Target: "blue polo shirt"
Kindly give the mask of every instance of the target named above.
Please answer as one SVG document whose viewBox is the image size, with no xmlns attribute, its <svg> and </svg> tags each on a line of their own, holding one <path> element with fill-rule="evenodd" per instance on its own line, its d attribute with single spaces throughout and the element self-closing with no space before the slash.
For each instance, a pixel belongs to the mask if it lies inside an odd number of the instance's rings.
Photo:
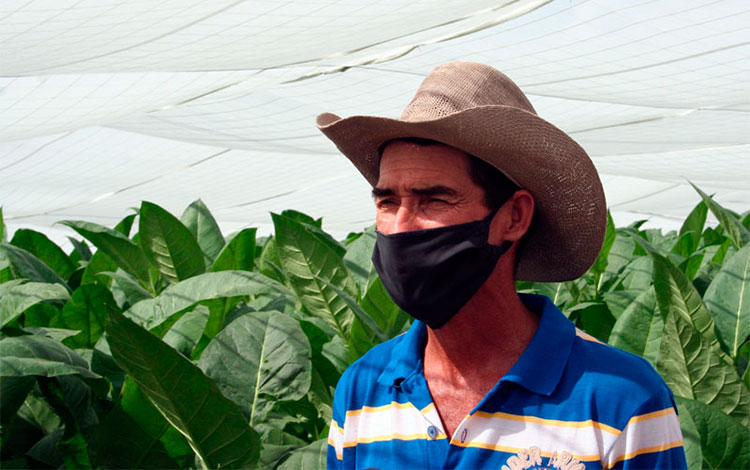
<svg viewBox="0 0 750 470">
<path fill-rule="evenodd" d="M 508 470 L 547 469 L 573 470 L 602 469 L 686 468 L 680 428 L 671 392 L 662 379 L 644 359 L 609 346 L 578 330 L 547 297 L 522 294 L 524 305 L 541 316 L 539 326 L 529 345 L 510 370 L 464 419 L 449 440 L 433 402 L 423 372 L 423 354 L 427 326 L 416 320 L 407 333 L 375 347 L 343 373 L 335 393 L 332 422 L 329 433 L 328 468 L 426 469 L 431 468 L 484 468 Z"/>
</svg>

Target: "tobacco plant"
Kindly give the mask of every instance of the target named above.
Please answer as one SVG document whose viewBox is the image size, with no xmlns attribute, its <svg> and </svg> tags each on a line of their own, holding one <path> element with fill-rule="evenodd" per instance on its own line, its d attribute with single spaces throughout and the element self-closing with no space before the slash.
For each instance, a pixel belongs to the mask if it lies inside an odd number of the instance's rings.
<svg viewBox="0 0 750 470">
<path fill-rule="evenodd" d="M 322 229 L 322 221 L 292 210 L 273 215 L 274 234 L 259 238 L 252 227 L 224 237 L 207 207 L 198 199 L 178 218 L 149 201 L 112 229 L 84 221 L 62 221 L 71 231 L 72 251 L 68 253 L 39 232 L 19 228 L 9 240 L 0 212 L 0 467 L 7 468 L 324 468 L 333 389 L 344 369 L 373 346 L 406 330 L 410 318 L 392 302 L 369 262 L 375 235 L 371 228 L 337 241 Z M 676 397 L 690 468 L 750 468 L 750 367 L 750 218 L 727 210 L 697 189 L 702 199 L 676 233 L 641 229 L 642 221 L 617 230 L 609 218 L 604 246 L 594 266 L 579 280 L 563 283 L 518 283 L 519 291 L 547 294 L 578 327 L 605 342 L 646 358 L 666 380 Z M 721 222 L 715 227 L 705 227 L 709 210 Z"/>
</svg>

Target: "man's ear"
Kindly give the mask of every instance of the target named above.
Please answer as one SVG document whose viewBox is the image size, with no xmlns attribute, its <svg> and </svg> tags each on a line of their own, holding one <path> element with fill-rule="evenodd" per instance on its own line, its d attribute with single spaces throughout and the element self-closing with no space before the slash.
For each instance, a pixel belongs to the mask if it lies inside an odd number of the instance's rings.
<svg viewBox="0 0 750 470">
<path fill-rule="evenodd" d="M 490 244 L 499 244 L 505 241 L 510 241 L 515 242 L 521 239 L 528 230 L 532 220 L 535 206 L 535 202 L 531 193 L 527 190 L 523 189 L 519 189 L 510 197 L 500 209 L 492 221 L 490 236 Z"/>
</svg>

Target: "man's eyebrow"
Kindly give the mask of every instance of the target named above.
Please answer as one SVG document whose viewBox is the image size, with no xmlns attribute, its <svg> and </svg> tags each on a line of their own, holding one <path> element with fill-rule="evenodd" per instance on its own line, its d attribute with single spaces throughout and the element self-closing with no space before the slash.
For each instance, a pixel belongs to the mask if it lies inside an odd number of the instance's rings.
<svg viewBox="0 0 750 470">
<path fill-rule="evenodd" d="M 411 188 L 407 191 L 413 195 L 428 196 L 435 196 L 435 195 L 451 197 L 457 197 L 458 195 L 457 191 L 449 187 L 442 185 L 435 185 L 421 188 Z M 372 194 L 373 198 L 385 197 L 394 195 L 395 191 L 390 188 L 376 188 L 378 187 L 372 189 Z"/>
</svg>

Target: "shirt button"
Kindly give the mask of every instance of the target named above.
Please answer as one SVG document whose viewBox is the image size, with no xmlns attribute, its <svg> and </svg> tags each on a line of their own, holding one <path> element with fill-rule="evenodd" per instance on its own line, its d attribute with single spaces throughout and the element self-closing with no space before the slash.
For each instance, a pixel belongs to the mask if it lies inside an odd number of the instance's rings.
<svg viewBox="0 0 750 470">
<path fill-rule="evenodd" d="M 435 439 L 437 437 L 438 431 L 436 427 L 431 425 L 431 426 L 428 427 L 427 431 L 428 435 L 431 439 Z"/>
<path fill-rule="evenodd" d="M 468 431 L 468 429 L 466 428 L 464 428 L 461 434 L 460 441 L 461 439 L 461 443 L 465 443 Z"/>
</svg>

